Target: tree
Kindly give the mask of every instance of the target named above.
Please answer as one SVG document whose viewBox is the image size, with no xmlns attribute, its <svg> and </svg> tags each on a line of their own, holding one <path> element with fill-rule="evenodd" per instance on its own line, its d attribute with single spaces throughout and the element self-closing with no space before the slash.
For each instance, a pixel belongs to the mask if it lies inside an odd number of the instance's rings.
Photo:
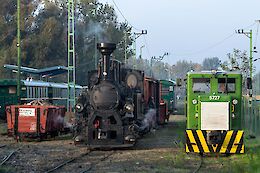
<svg viewBox="0 0 260 173">
<path fill-rule="evenodd" d="M 220 61 L 218 57 L 215 57 L 211 58 L 205 58 L 202 63 L 202 70 L 217 70 L 220 66 Z"/>
<path fill-rule="evenodd" d="M 173 70 L 173 74 L 177 75 L 176 76 L 176 78 L 185 78 L 187 73 L 187 72 L 192 71 L 201 71 L 201 65 L 197 63 L 193 63 L 192 61 L 189 62 L 185 60 L 181 60 L 177 62 Z"/>
<path fill-rule="evenodd" d="M 230 71 L 239 71 L 241 72 L 244 79 L 248 77 L 250 73 L 249 62 L 249 58 L 246 51 L 242 51 L 238 49 L 234 49 L 232 53 L 228 53 L 227 55 L 228 57 L 228 61 L 221 62 L 220 65 L 223 70 Z"/>
<path fill-rule="evenodd" d="M 67 66 L 67 0 L 21 0 L 21 65 L 30 67 L 39 68 L 57 65 L 62 65 Z M 112 42 L 117 44 L 117 48 L 113 55 L 113 57 L 119 60 L 124 60 L 125 47 L 127 54 L 127 58 L 132 56 L 131 46 L 133 41 L 131 37 L 132 28 L 126 23 L 122 23 L 118 22 L 117 16 L 112 6 L 100 3 L 96 0 L 79 0 L 76 4 L 75 16 L 76 32 L 75 49 L 76 47 L 76 70 L 77 76 L 76 81 L 78 84 L 85 85 L 87 77 L 87 71 L 94 69 L 94 53 L 96 48 L 94 36 L 96 37 L 98 42 Z M 0 7 L 0 66 L 2 67 L 4 63 L 12 64 L 16 64 L 17 60 L 16 20 L 16 0 L 2 1 Z M 3 73 L 3 68 L 0 68 L 1 73 L 1 77 L 7 77 L 6 73 Z M 66 81 L 66 77 L 64 77 L 64 81 Z"/>
</svg>

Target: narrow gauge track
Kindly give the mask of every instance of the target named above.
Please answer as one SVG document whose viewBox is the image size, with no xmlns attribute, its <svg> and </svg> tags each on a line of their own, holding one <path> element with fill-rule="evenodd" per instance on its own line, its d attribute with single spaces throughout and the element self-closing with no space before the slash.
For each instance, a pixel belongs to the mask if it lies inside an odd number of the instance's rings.
<svg viewBox="0 0 260 173">
<path fill-rule="evenodd" d="M 0 145 L 0 148 L 2 148 L 6 147 L 6 145 Z"/>
<path fill-rule="evenodd" d="M 45 171 L 45 173 L 62 172 L 75 172 L 86 173 L 93 169 L 93 167 L 102 162 L 106 160 L 116 152 L 114 151 L 109 151 L 109 154 L 108 151 L 96 151 L 90 150 L 76 157 L 70 159 L 66 161 L 61 163 L 55 167 L 49 170 Z M 101 154 L 102 154 L 101 158 L 98 155 Z M 76 161 L 80 161 L 81 159 L 81 163 Z M 85 157 L 85 156 L 89 156 L 90 157 Z M 97 155 L 98 157 L 100 158 L 96 158 Z M 93 154 L 93 156 L 90 155 Z M 80 171 L 75 171 L 78 170 Z M 67 170 L 66 168 L 67 166 Z M 104 153 L 106 154 L 103 154 Z M 88 163 L 90 164 L 87 164 Z"/>
<path fill-rule="evenodd" d="M 19 150 L 22 148 L 20 147 L 16 149 L 11 152 L 10 153 L 10 154 L 5 157 L 4 158 L 1 162 L 0 165 L 1 166 L 5 164 L 11 157 L 13 155 Z M 1 147 L 1 148 L 6 146 L 7 145 Z"/>
</svg>

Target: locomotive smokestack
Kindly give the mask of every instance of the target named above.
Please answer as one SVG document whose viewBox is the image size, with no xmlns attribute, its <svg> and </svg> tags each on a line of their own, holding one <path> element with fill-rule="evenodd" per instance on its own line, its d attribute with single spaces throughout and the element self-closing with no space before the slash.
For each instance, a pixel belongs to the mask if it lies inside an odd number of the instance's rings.
<svg viewBox="0 0 260 173">
<path fill-rule="evenodd" d="M 101 76 L 102 80 L 109 80 L 111 79 L 110 74 L 110 57 L 112 53 L 116 48 L 116 44 L 112 43 L 98 43 L 97 45 L 97 49 L 99 50 L 102 55 L 101 72 Z"/>
</svg>

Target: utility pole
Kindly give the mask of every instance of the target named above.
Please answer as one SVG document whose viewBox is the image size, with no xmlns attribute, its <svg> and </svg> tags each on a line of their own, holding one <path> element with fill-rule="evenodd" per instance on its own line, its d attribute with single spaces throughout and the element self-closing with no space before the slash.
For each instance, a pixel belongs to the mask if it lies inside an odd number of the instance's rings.
<svg viewBox="0 0 260 173">
<path fill-rule="evenodd" d="M 125 30 L 124 33 L 124 62 L 126 66 L 127 60 L 127 35 L 125 34 L 127 34 Z"/>
<path fill-rule="evenodd" d="M 95 26 L 94 40 L 94 52 L 95 66 L 95 70 L 97 70 L 97 48 L 96 47 L 98 40 L 97 31 Z M 94 3 L 90 3 L 94 5 L 94 14 L 96 18 L 97 15 L 97 8 L 96 10 L 97 6 L 96 2 Z"/>
<path fill-rule="evenodd" d="M 134 64 L 133 68 L 134 67 L 135 70 L 136 68 L 136 61 L 137 57 L 136 50 L 136 42 L 137 38 L 138 38 L 142 35 L 146 35 L 147 34 L 147 30 L 142 30 L 142 31 L 138 33 L 134 33 L 134 52 L 135 56 L 134 57 L 134 62 L 133 60 Z"/>
<path fill-rule="evenodd" d="M 243 29 L 240 29 L 236 32 L 239 34 L 243 34 L 247 36 L 250 40 L 250 46 L 249 65 L 250 77 L 252 80 L 253 74 L 253 51 L 254 53 L 253 48 L 253 43 L 252 38 L 253 40 L 252 35 L 252 30 L 248 31 L 244 31 Z"/>
<path fill-rule="evenodd" d="M 72 111 L 72 106 L 75 106 L 76 100 L 75 79 L 76 81 L 75 66 L 75 22 L 74 15 L 75 5 L 74 0 L 68 0 L 68 42 L 68 65 L 68 90 L 67 107 L 67 111 Z"/>
<path fill-rule="evenodd" d="M 152 71 L 153 61 L 157 61 L 158 62 L 162 61 L 164 57 L 169 55 L 168 51 L 167 53 L 166 51 L 162 56 L 156 57 L 155 56 L 151 57 L 150 64 L 150 69 L 151 67 L 150 73 L 151 78 L 153 75 Z"/>
<path fill-rule="evenodd" d="M 21 56 L 20 58 L 21 54 L 21 43 L 20 26 L 20 15 L 21 11 L 20 10 L 20 0 L 17 0 L 17 64 L 18 68 L 17 81 L 17 94 L 18 102 L 20 105 L 20 100 L 21 94 L 20 96 L 21 92 L 20 94 L 21 88 L 21 75 L 20 77 L 21 73 L 20 74 L 21 70 Z"/>
<path fill-rule="evenodd" d="M 253 92 L 252 85 L 253 69 L 253 59 L 252 61 L 253 57 L 253 49 L 252 38 L 253 40 L 252 35 L 252 30 L 248 31 L 244 31 L 243 29 L 240 29 L 236 32 L 239 34 L 243 34 L 249 38 L 250 40 L 250 47 L 249 64 L 250 75 L 249 78 L 247 80 L 247 82 L 251 83 L 248 86 L 250 85 L 251 86 L 247 88 L 248 90 L 249 97 L 248 102 L 249 110 L 248 108 L 249 122 L 250 125 L 249 130 L 251 130 L 252 135 L 254 133 L 253 126 L 254 125 L 250 126 L 252 125 L 250 124 L 254 124 L 253 109 L 252 104 L 252 96 Z"/>
<path fill-rule="evenodd" d="M 95 70 L 97 70 L 97 47 L 96 49 L 97 41 L 97 35 L 95 31 L 94 40 L 95 40 L 94 43 L 94 49 L 95 53 L 94 51 L 95 66 Z"/>
<path fill-rule="evenodd" d="M 142 45 L 140 48 L 140 57 L 138 58 L 142 59 L 142 50 L 145 46 L 146 45 Z"/>
</svg>

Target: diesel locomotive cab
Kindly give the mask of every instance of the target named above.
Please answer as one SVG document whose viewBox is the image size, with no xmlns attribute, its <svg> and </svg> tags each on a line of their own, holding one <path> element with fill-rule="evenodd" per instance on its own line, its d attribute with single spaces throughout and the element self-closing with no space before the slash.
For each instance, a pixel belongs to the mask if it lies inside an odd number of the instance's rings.
<svg viewBox="0 0 260 173">
<path fill-rule="evenodd" d="M 209 153 L 223 153 L 227 154 L 232 153 L 244 153 L 244 149 L 242 123 L 241 125 L 242 115 L 241 107 L 242 91 L 242 78 L 241 74 L 237 72 L 210 71 L 208 72 L 191 72 L 187 74 L 187 115 L 186 146 L 186 152 Z"/>
</svg>

